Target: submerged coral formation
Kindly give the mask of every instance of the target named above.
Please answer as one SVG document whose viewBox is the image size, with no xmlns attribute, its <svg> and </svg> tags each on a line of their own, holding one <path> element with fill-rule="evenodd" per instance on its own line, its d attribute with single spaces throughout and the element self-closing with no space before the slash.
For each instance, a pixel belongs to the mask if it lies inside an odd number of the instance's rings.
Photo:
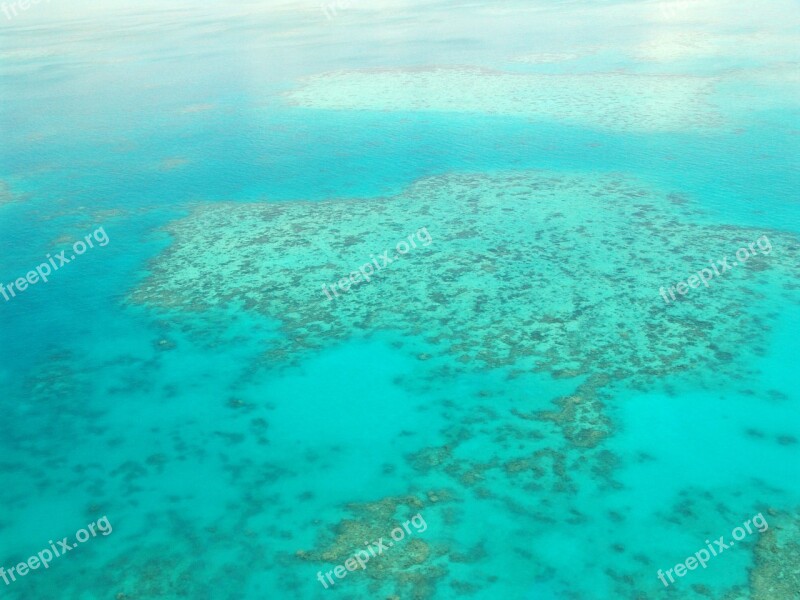
<svg viewBox="0 0 800 600">
<path fill-rule="evenodd" d="M 602 444 L 615 430 L 608 412 L 618 386 L 644 390 L 677 373 L 709 382 L 745 380 L 757 367 L 753 365 L 776 321 L 775 302 L 797 302 L 800 276 L 797 239 L 788 233 L 710 224 L 684 200 L 616 175 L 589 176 L 536 172 L 512 172 L 487 175 L 453 174 L 421 180 L 397 197 L 317 202 L 197 204 L 188 216 L 168 226 L 174 243 L 151 264 L 150 274 L 131 295 L 129 300 L 197 320 L 224 307 L 239 306 L 280 323 L 283 336 L 264 337 L 263 367 L 295 364 L 312 352 L 379 331 L 403 337 L 400 347 L 418 366 L 419 382 L 407 382 L 408 389 L 461 375 L 505 372 L 520 392 L 516 395 L 489 389 L 442 400 L 439 406 L 448 425 L 437 444 L 423 443 L 404 456 L 413 476 L 408 492 L 446 488 L 517 519 L 528 535 L 548 536 L 548 524 L 558 522 L 577 531 L 587 522 L 586 508 L 572 501 L 577 492 L 602 494 L 621 486 L 614 478 L 619 459 Z M 420 537 L 372 566 L 353 587 L 402 597 L 433 598 L 442 584 L 467 593 L 498 585 L 490 572 L 467 582 L 453 550 Z M 348 510 L 357 517 L 340 519 L 330 540 L 320 522 L 317 548 L 282 558 L 287 561 L 310 561 L 330 566 L 393 524 L 400 501 L 391 498 Z M 659 292 L 705 267 L 710 259 L 732 255 L 766 234 L 772 250 L 756 252 L 743 264 L 667 303 Z M 425 506 L 435 505 L 444 524 L 464 520 L 460 505 L 443 492 L 434 492 Z M 367 264 L 376 265 L 371 277 L 330 299 L 324 289 Z M 616 593 L 635 597 L 632 571 L 618 571 L 613 577 Z M 542 555 L 520 543 L 511 550 L 522 566 L 541 564 Z M 542 563 L 532 576 L 543 585 L 556 585 L 558 577 Z M 400 254 L 397 244 L 425 228 L 430 237 L 415 237 L 416 247 Z M 607 542 L 611 552 L 635 552 L 620 538 Z M 659 568 L 649 558 L 640 558 L 641 569 Z M 244 413 L 245 406 L 229 399 L 227 406 Z M 494 541 L 483 536 L 470 543 L 491 545 Z M 549 378 L 543 388 L 525 382 Z"/>
<path fill-rule="evenodd" d="M 749 583 L 752 600 L 771 600 L 777 598 L 796 598 L 800 592 L 800 517 L 796 511 L 789 513 L 771 510 L 769 514 L 770 529 L 761 534 L 755 549 L 755 565 L 750 573 Z"/>
<path fill-rule="evenodd" d="M 300 88 L 287 93 L 288 101 L 299 106 L 321 109 L 416 111 L 446 111 L 519 116 L 533 119 L 552 120 L 601 129 L 651 132 L 708 129 L 720 126 L 723 120 L 709 101 L 715 79 L 680 75 L 609 73 L 567 74 L 522 74 L 474 68 L 450 68 L 440 67 L 411 70 L 393 69 L 333 72 L 308 78 Z"/>
<path fill-rule="evenodd" d="M 637 182 L 610 175 L 597 177 L 530 172 L 487 175 L 454 174 L 422 180 L 397 197 L 348 201 L 196 205 L 189 216 L 170 225 L 174 244 L 152 264 L 152 273 L 132 294 L 133 301 L 186 310 L 201 310 L 236 303 L 282 322 L 285 338 L 273 341 L 266 360 L 272 365 L 295 361 L 303 350 L 325 347 L 358 334 L 384 329 L 425 337 L 464 370 L 506 368 L 519 372 L 542 371 L 577 381 L 574 397 L 558 401 L 559 411 L 537 416 L 554 421 L 576 446 L 593 446 L 608 432 L 599 395 L 610 382 L 626 380 L 637 386 L 680 371 L 713 372 L 740 379 L 749 367 L 743 352 L 757 348 L 774 317 L 756 301 L 774 293 L 795 300 L 800 272 L 797 239 L 786 233 L 706 224 L 690 208 Z M 708 265 L 709 258 L 728 255 L 768 233 L 773 252 L 756 254 L 743 265 L 667 304 L 658 291 Z M 386 266 L 331 300 L 324 289 L 369 263 Z M 425 227 L 431 240 L 399 256 L 394 244 Z"/>
<path fill-rule="evenodd" d="M 357 569 L 352 573 L 355 578 L 361 573 L 368 578 L 369 593 L 397 594 L 395 597 L 422 599 L 432 598 L 438 580 L 447 574 L 447 569 L 440 559 L 448 555 L 448 550 L 442 544 L 432 545 L 417 535 L 424 533 L 424 529 L 410 528 L 407 539 L 397 543 L 390 541 L 390 533 L 399 523 L 415 514 L 420 514 L 426 503 L 413 496 L 385 498 L 371 503 L 351 504 L 348 508 L 355 518 L 342 520 L 335 526 L 333 539 L 322 541 L 320 551 L 297 551 L 297 559 L 318 563 L 327 568 L 343 563 L 356 552 L 364 550 L 365 540 L 387 539 L 388 548 L 370 559 L 363 570 Z M 443 500 L 434 491 L 428 494 L 429 504 Z M 347 581 L 351 591 L 357 584 Z M 446 498 L 447 491 L 441 495 Z"/>
<path fill-rule="evenodd" d="M 0 180 L 0 206 L 14 202 L 20 200 L 22 196 L 14 193 L 9 185 L 4 181 Z"/>
</svg>

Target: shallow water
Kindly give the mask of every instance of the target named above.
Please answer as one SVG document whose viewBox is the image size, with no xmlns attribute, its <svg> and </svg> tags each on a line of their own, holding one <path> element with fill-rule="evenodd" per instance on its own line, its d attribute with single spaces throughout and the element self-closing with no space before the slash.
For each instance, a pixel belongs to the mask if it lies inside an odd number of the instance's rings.
<svg viewBox="0 0 800 600">
<path fill-rule="evenodd" d="M 728 2 L 572 2 L 494 4 L 351 2 L 327 16 L 318 4 L 142 4 L 34 5 L 10 20 L 0 15 L 0 282 L 7 284 L 94 232 L 94 247 L 0 305 L 1 504 L 0 567 L 8 569 L 106 515 L 113 529 L 1 588 L 9 598 L 365 598 L 769 598 L 800 597 L 797 569 L 800 427 L 797 368 L 800 285 L 798 10 L 791 2 L 770 2 L 754 12 Z M 770 525 L 666 587 L 656 577 L 760 512 Z M 425 520 L 377 557 L 327 588 L 316 578 L 418 514 Z M 667 304 L 659 293 L 750 243 L 753 257 Z M 330 301 L 324 290 L 367 265 L 374 271 Z"/>
</svg>

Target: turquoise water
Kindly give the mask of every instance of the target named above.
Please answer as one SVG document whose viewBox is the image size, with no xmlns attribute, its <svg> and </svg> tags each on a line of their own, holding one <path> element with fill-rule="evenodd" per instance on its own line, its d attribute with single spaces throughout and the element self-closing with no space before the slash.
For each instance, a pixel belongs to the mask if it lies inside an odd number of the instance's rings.
<svg viewBox="0 0 800 600">
<path fill-rule="evenodd" d="M 328 20 L 318 5 L 260 3 L 140 6 L 39 4 L 0 24 L 0 282 L 8 284 L 102 227 L 109 239 L 0 305 L 1 461 L 0 564 L 6 571 L 106 515 L 114 530 L 1 587 L 7 598 L 422 598 L 800 598 L 798 539 L 800 421 L 797 362 L 800 319 L 800 126 L 797 3 L 769 2 L 755 14 L 729 2 L 574 2 L 526 3 L 351 3 Z M 658 292 L 766 234 L 773 248 L 667 306 Z M 771 525 L 665 588 L 657 576 L 760 512 Z M 425 226 L 431 238 L 331 303 L 320 291 Z M 418 513 L 427 524 L 326 590 L 317 578 Z"/>
</svg>

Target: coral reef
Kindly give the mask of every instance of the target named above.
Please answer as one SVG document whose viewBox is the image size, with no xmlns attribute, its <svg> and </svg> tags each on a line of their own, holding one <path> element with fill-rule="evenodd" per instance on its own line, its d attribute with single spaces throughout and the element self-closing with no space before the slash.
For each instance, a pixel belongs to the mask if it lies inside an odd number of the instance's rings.
<svg viewBox="0 0 800 600">
<path fill-rule="evenodd" d="M 392 69 L 336 72 L 310 77 L 297 89 L 287 93 L 287 101 L 300 106 L 321 109 L 415 111 L 449 111 L 518 116 L 541 120 L 553 120 L 601 129 L 654 132 L 660 131 L 704 130 L 720 126 L 722 120 L 709 98 L 713 90 L 714 79 L 679 75 L 611 73 L 563 74 L 522 74 L 475 68 L 440 67 L 414 70 Z M 566 57 L 533 58 L 533 62 L 570 59 Z"/>
<path fill-rule="evenodd" d="M 770 294 L 796 303 L 800 272 L 797 238 L 786 233 L 706 224 L 694 210 L 634 181 L 611 175 L 595 178 L 534 172 L 518 172 L 490 175 L 453 174 L 422 180 L 397 197 L 320 203 L 202 204 L 168 228 L 175 242 L 153 262 L 151 275 L 130 295 L 133 302 L 193 312 L 236 304 L 282 323 L 283 339 L 271 340 L 264 365 L 277 366 L 296 362 L 304 351 L 327 347 L 355 335 L 390 329 L 411 337 L 437 334 L 426 340 L 452 361 L 448 368 L 465 371 L 510 368 L 517 374 L 540 370 L 577 383 L 573 395 L 557 400 L 558 410 L 535 415 L 558 425 L 566 439 L 576 446 L 595 447 L 612 429 L 602 410 L 605 390 L 616 381 L 642 387 L 678 372 L 710 373 L 744 380 L 750 370 L 747 351 L 757 353 L 776 316 L 756 302 Z M 667 304 L 658 291 L 706 266 L 710 257 L 727 255 L 767 234 L 774 250 L 768 255 L 755 254 L 745 264 Z M 352 274 L 388 249 L 391 263 L 331 301 L 322 287 Z M 433 239 L 402 255 L 392 251 L 396 243 L 424 227 Z M 430 361 L 438 355 L 408 349 Z"/>
<path fill-rule="evenodd" d="M 800 598 L 800 517 L 796 511 L 789 513 L 772 510 L 768 512 L 769 529 L 760 534 L 755 549 L 755 564 L 750 573 L 749 586 L 752 600 L 772 600 L 778 598 L 792 599 Z"/>
<path fill-rule="evenodd" d="M 384 538 L 391 546 L 377 556 L 371 558 L 363 571 L 358 569 L 351 574 L 356 577 L 360 574 L 367 578 L 366 584 L 371 594 L 395 594 L 399 597 L 423 600 L 434 598 L 437 581 L 448 574 L 447 558 L 450 551 L 446 545 L 430 543 L 420 536 L 425 534 L 412 528 L 406 539 L 399 542 L 390 542 L 389 533 L 400 523 L 422 510 L 426 503 L 414 496 L 387 497 L 374 502 L 348 505 L 347 510 L 353 515 L 353 519 L 344 519 L 334 526 L 332 537 L 323 533 L 318 550 L 310 551 L 300 550 L 294 555 L 299 560 L 322 563 L 328 569 L 343 563 L 356 552 L 365 548 L 365 540 L 370 543 L 379 538 Z M 450 494 L 444 490 L 439 496 L 434 492 L 429 492 L 428 496 L 437 496 L 437 502 L 444 502 Z M 342 586 L 353 589 L 358 584 L 349 579 Z"/>
</svg>

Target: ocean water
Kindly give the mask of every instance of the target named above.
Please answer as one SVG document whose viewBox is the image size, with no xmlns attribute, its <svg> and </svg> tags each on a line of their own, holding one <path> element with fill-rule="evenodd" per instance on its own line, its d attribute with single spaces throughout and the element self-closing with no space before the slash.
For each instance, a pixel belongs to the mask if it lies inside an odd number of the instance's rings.
<svg viewBox="0 0 800 600">
<path fill-rule="evenodd" d="M 796 367 L 800 326 L 800 12 L 795 1 L 772 0 L 754 8 L 727 1 L 352 2 L 327 3 L 42 3 L 0 10 L 0 280 L 6 286 L 45 264 L 48 279 L 0 296 L 0 568 L 0 588 L 7 598 L 93 600 L 305 598 L 474 599 L 800 599 L 800 376 Z M 730 548 L 680 576 L 675 567 L 722 536 Z M 670 299 L 670 289 L 704 268 L 712 279 Z M 746 520 L 753 531 L 730 543 Z"/>
</svg>

